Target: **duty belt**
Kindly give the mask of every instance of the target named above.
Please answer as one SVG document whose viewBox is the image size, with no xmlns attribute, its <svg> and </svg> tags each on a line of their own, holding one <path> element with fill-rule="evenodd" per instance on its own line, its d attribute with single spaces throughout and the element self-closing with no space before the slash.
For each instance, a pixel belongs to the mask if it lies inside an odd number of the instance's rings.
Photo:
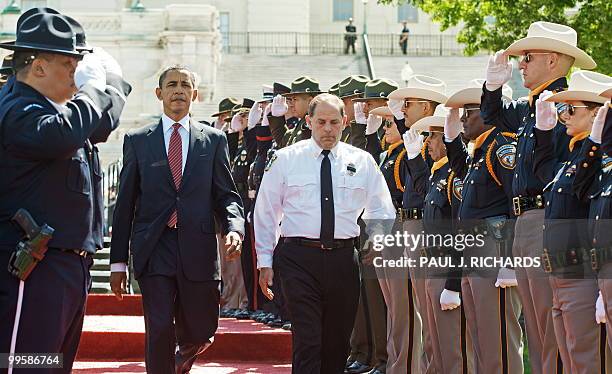
<svg viewBox="0 0 612 374">
<path fill-rule="evenodd" d="M 555 251 L 555 253 L 550 253 L 548 249 L 544 248 L 543 250 L 542 261 L 543 268 L 546 273 L 550 273 L 554 270 L 565 267 L 580 265 L 585 263 L 585 259 L 589 257 L 589 250 L 582 248 L 575 248 L 559 251 Z M 593 261 L 592 257 L 590 261 Z"/>
<path fill-rule="evenodd" d="M 298 237 L 284 237 L 284 243 L 291 243 L 296 244 L 301 246 L 317 248 L 325 250 L 339 249 L 344 248 L 358 248 L 358 242 L 357 238 L 343 239 L 334 239 L 331 247 L 325 247 L 319 239 L 314 239 Z"/>
<path fill-rule="evenodd" d="M 534 209 L 543 209 L 545 206 L 544 202 L 544 198 L 541 194 L 536 196 L 517 196 L 512 199 L 512 203 L 515 216 L 520 216 L 524 212 Z"/>
<path fill-rule="evenodd" d="M 398 208 L 397 210 L 396 208 L 397 217 L 401 220 L 399 221 L 415 220 L 422 219 L 423 217 L 423 210 L 420 208 L 412 208 L 408 209 Z"/>
<path fill-rule="evenodd" d="M 608 247 L 606 248 L 594 248 L 590 250 L 590 254 L 591 266 L 594 271 L 600 270 L 603 265 L 609 262 L 612 262 L 612 247 Z"/>
<path fill-rule="evenodd" d="M 82 257 L 86 257 L 92 254 L 89 252 L 84 250 L 74 249 L 59 248 L 53 247 L 48 248 L 52 250 L 57 250 L 66 253 L 70 253 L 75 254 Z"/>
</svg>

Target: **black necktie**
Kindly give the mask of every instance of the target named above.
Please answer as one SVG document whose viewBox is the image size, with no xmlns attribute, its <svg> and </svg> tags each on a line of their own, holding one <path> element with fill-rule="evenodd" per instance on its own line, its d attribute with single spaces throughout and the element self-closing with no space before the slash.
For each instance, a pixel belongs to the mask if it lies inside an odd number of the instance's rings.
<svg viewBox="0 0 612 374">
<path fill-rule="evenodd" d="M 329 157 L 330 150 L 322 150 L 323 158 L 321 165 L 321 170 L 320 174 L 321 178 L 321 219 L 320 240 L 323 245 L 328 248 L 333 248 L 335 218 L 334 214 L 333 189 L 331 171 L 331 163 Z"/>
</svg>

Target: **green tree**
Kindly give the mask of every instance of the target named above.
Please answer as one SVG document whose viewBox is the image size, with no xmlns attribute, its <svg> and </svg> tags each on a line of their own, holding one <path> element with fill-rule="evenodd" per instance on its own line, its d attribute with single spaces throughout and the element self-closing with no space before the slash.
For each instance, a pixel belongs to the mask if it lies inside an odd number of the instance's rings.
<svg viewBox="0 0 612 374">
<path fill-rule="evenodd" d="M 565 24 L 574 28 L 578 34 L 578 46 L 589 54 L 598 64 L 596 70 L 608 75 L 612 74 L 612 55 L 610 46 L 606 46 L 608 37 L 612 34 L 612 1 L 607 0 L 440 0 L 378 0 L 378 4 L 398 5 L 410 3 L 428 13 L 432 19 L 441 25 L 441 31 L 460 24 L 461 30 L 457 36 L 457 41 L 465 45 L 464 54 L 472 55 L 480 51 L 494 51 L 506 48 L 514 41 L 525 36 L 531 23 L 537 21 L 546 21 Z"/>
</svg>

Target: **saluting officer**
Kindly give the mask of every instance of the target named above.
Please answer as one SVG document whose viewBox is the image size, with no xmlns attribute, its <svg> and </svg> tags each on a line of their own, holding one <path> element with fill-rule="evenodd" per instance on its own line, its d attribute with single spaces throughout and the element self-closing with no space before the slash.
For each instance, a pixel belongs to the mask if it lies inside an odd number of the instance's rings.
<svg viewBox="0 0 612 374">
<path fill-rule="evenodd" d="M 435 373 L 466 373 L 472 371 L 472 350 L 467 335 L 465 317 L 460 298 L 462 271 L 445 265 L 442 259 L 449 258 L 457 265 L 461 255 L 454 248 L 432 243 L 421 249 L 421 256 L 436 259 L 439 263 L 430 269 L 426 269 L 425 292 L 426 296 L 425 305 L 422 309 L 424 323 L 429 334 L 433 349 L 433 355 L 430 359 L 429 370 Z M 415 190 L 425 194 L 425 201 L 423 207 L 423 226 L 425 234 L 452 234 L 452 222 L 455 217 L 452 207 L 460 204 L 460 193 L 463 181 L 455 177 L 449 165 L 443 138 L 445 112 L 442 106 L 438 106 L 434 115 L 423 118 L 413 124 L 403 138 L 408 160 L 407 164 Z M 434 162 L 430 168 L 422 156 L 423 143 L 425 143 L 428 154 Z M 429 134 L 424 142 L 420 134 Z"/>
<path fill-rule="evenodd" d="M 352 125 L 355 124 L 355 117 L 354 108 L 352 100 L 354 98 L 361 97 L 365 90 L 365 86 L 368 82 L 369 78 L 363 75 L 351 75 L 342 80 L 339 84 L 338 95 L 344 103 L 347 117 L 347 125 L 343 131 L 341 141 L 359 147 L 359 144 L 353 144 L 351 136 L 352 129 Z"/>
<path fill-rule="evenodd" d="M 17 41 L 0 44 L 2 48 L 13 50 L 13 67 L 16 73 L 13 88 L 2 99 L 0 106 L 0 136 L 3 146 L 0 152 L 0 167 L 3 176 L 0 180 L 0 263 L 4 271 L 0 272 L 0 317 L 4 322 L 0 328 L 0 351 L 7 353 L 13 344 L 17 353 L 63 353 L 63 372 L 69 372 L 74 361 L 81 333 L 93 254 L 102 247 L 102 221 L 97 219 L 100 206 L 95 205 L 101 200 L 101 169 L 93 144 L 105 141 L 115 126 L 131 87 L 118 76 L 112 79 L 110 72 L 119 66 L 109 55 L 88 54 L 84 58 L 75 47 L 75 34 L 69 22 L 60 14 L 36 13 L 24 20 L 17 29 Z M 10 258 L 23 234 L 10 220 L 19 208 L 26 209 L 39 224 L 46 223 L 55 230 L 44 258 L 38 263 L 24 283 L 21 309 L 17 310 L 20 280 L 6 271 Z"/>
<path fill-rule="evenodd" d="M 514 42 L 504 51 L 500 51 L 490 58 L 486 72 L 486 83 L 483 87 L 482 116 L 486 124 L 517 134 L 517 162 L 512 183 L 513 203 L 514 212 L 517 217 L 513 252 L 516 257 L 531 257 L 541 255 L 543 236 L 541 228 L 544 222 L 545 197 L 542 191 L 547 182 L 539 179 L 534 175 L 535 123 L 535 101 L 544 90 L 559 91 L 567 88 L 566 77 L 572 65 L 584 69 L 593 69 L 597 65 L 585 52 L 577 48 L 577 32 L 570 27 L 564 25 L 546 22 L 534 22 L 530 26 L 526 37 Z M 552 304 L 552 292 L 548 283 L 540 280 L 547 277 L 541 268 L 517 268 L 518 286 L 522 302 L 532 370 L 534 374 L 555 372 L 560 363 L 550 311 Z M 502 101 L 500 88 L 511 78 L 512 66 L 508 61 L 508 55 L 521 56 L 518 66 L 522 74 L 524 86 L 530 90 L 528 100 L 522 99 L 506 103 Z M 552 139 L 556 154 L 563 158 L 567 153 L 569 139 L 560 123 L 554 130 Z"/>
<path fill-rule="evenodd" d="M 480 96 L 463 102 L 463 115 L 459 119 L 459 108 L 453 107 L 447 116 L 444 127 L 444 135 L 450 167 L 457 176 L 463 179 L 462 197 L 458 213 L 458 228 L 467 233 L 483 236 L 481 245 L 468 246 L 462 251 L 468 266 L 473 258 L 477 259 L 491 256 L 504 259 L 511 258 L 510 248 L 512 231 L 511 183 L 516 162 L 515 134 L 502 132 L 496 127 L 485 125 L 480 114 Z M 522 356 L 522 332 L 518 321 L 521 310 L 514 271 L 511 267 L 489 266 L 477 266 L 472 273 L 465 275 L 462 281 L 462 297 L 464 310 L 477 361 L 477 372 L 490 373 L 519 373 L 523 371 Z M 469 154 L 460 136 L 462 127 L 466 138 L 473 142 L 473 152 Z"/>
<path fill-rule="evenodd" d="M 216 122 L 215 120 L 214 126 L 216 129 L 223 130 L 227 132 L 229 126 L 226 126 L 225 119 L 232 116 L 232 112 L 231 114 L 232 109 L 241 103 L 237 98 L 231 97 L 226 97 L 219 102 L 218 107 L 218 111 L 212 114 L 211 117 L 217 117 Z"/>
<path fill-rule="evenodd" d="M 320 94 L 311 101 L 307 120 L 313 132 L 311 139 L 277 151 L 268 164 L 255 206 L 255 228 L 260 284 L 269 298 L 273 297 L 269 289 L 273 281 L 272 262 L 282 273 L 281 281 L 286 292 L 287 302 L 291 313 L 293 337 L 293 373 L 343 373 L 359 295 L 359 275 L 355 240 L 359 235 L 358 216 L 363 213 L 363 220 L 393 220 L 395 215 L 391 198 L 383 177 L 370 155 L 363 151 L 339 141 L 341 132 L 346 122 L 342 100 L 330 94 Z M 275 251 L 276 235 L 279 225 L 282 242 Z"/>
<path fill-rule="evenodd" d="M 605 363 L 605 349 L 601 349 L 598 343 L 604 337 L 600 335 L 604 332 L 593 317 L 596 311 L 596 301 L 598 297 L 598 285 L 590 261 L 590 244 L 587 221 L 589 217 L 590 199 L 582 193 L 583 200 L 576 194 L 573 185 L 579 160 L 582 155 L 581 148 L 587 141 L 597 110 L 607 99 L 596 94 L 612 83 L 612 79 L 605 75 L 588 71 L 577 71 L 571 76 L 568 90 L 555 94 L 544 92 L 536 102 L 536 146 L 534 158 L 534 171 L 541 181 L 550 181 L 544 189 L 547 199 L 545 211 L 543 262 L 544 271 L 551 275 L 549 279 L 552 290 L 552 317 L 556 337 L 564 367 L 573 373 L 608 372 Z M 568 156 L 559 164 L 552 144 L 557 118 L 562 121 L 571 139 L 568 146 Z M 563 103 L 559 110 L 559 117 L 554 102 Z M 581 337 L 579 346 L 575 342 L 575 336 Z M 598 146 L 591 144 L 591 150 L 596 151 Z"/>
</svg>

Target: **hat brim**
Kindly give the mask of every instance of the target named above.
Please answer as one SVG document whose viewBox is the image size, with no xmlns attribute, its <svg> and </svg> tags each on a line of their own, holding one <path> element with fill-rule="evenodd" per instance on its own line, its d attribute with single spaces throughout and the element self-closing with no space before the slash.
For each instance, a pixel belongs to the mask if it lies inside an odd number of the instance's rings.
<svg viewBox="0 0 612 374">
<path fill-rule="evenodd" d="M 606 102 L 608 98 L 598 95 L 597 93 L 586 91 L 580 91 L 576 90 L 572 91 L 568 90 L 553 94 L 544 101 L 555 102 L 580 101 L 593 102 L 602 104 Z"/>
<path fill-rule="evenodd" d="M 380 116 L 393 116 L 393 114 L 388 106 L 381 106 L 383 107 L 378 107 L 374 109 L 369 111 L 370 114 L 372 114 Z"/>
<path fill-rule="evenodd" d="M 343 95 L 338 95 L 339 98 L 344 99 L 349 99 L 358 96 L 362 96 L 363 94 L 363 92 L 359 93 L 354 93 Z"/>
<path fill-rule="evenodd" d="M 4 68 L 0 68 L 0 75 L 13 75 L 14 73 L 14 72 L 13 68 L 12 68 L 2 67 Z"/>
<path fill-rule="evenodd" d="M 291 92 L 283 94 L 281 94 L 283 97 L 292 96 L 303 94 L 310 95 L 315 95 L 315 96 L 319 94 L 325 93 L 327 92 L 319 91 L 310 91 L 306 92 Z"/>
<path fill-rule="evenodd" d="M 427 89 L 410 87 L 406 87 L 397 89 L 389 94 L 388 97 L 390 99 L 402 99 L 411 98 L 422 99 L 431 101 L 439 103 L 444 103 L 447 101 L 447 97 L 439 92 Z"/>
<path fill-rule="evenodd" d="M 429 116 L 421 119 L 416 122 L 411 126 L 410 125 L 410 130 L 414 130 L 420 133 L 425 132 L 441 132 L 438 130 L 432 130 L 431 127 L 441 127 L 443 130 L 445 119 L 445 117 L 439 116 Z"/>
<path fill-rule="evenodd" d="M 458 91 L 449 97 L 443 106 L 450 108 L 461 108 L 467 104 L 481 104 L 482 88 L 474 87 L 463 89 Z M 511 101 L 511 99 L 504 95 L 503 98 L 508 101 Z"/>
<path fill-rule="evenodd" d="M 572 45 L 556 39 L 544 37 L 526 37 L 516 41 L 509 46 L 506 50 L 507 53 L 514 56 L 518 56 L 522 54 L 526 51 L 535 50 L 543 50 L 565 54 L 575 58 L 574 66 L 585 69 L 594 69 L 597 65 L 595 61 L 584 51 Z"/>
<path fill-rule="evenodd" d="M 229 110 L 217 112 L 211 115 L 211 117 L 217 117 L 223 114 L 226 114 L 231 113 L 232 110 L 231 109 Z"/>
<path fill-rule="evenodd" d="M 263 98 L 265 99 L 261 99 L 255 102 L 256 103 L 272 102 L 273 100 L 273 98 Z"/>
<path fill-rule="evenodd" d="M 599 93 L 599 96 L 602 96 L 608 98 L 606 99 L 611 99 L 612 97 L 612 88 L 609 88 Z"/>
<path fill-rule="evenodd" d="M 372 100 L 377 100 L 379 99 L 388 100 L 388 97 L 371 97 L 365 98 L 362 97 L 358 98 L 353 98 L 352 101 L 355 102 L 364 102 Z"/>
<path fill-rule="evenodd" d="M 18 45 L 15 44 L 15 40 L 10 42 L 6 42 L 0 43 L 0 48 L 5 49 L 16 51 L 38 51 L 66 55 L 76 57 L 82 57 L 82 54 L 78 50 L 72 51 L 68 51 L 61 49 L 28 46 Z"/>
</svg>

